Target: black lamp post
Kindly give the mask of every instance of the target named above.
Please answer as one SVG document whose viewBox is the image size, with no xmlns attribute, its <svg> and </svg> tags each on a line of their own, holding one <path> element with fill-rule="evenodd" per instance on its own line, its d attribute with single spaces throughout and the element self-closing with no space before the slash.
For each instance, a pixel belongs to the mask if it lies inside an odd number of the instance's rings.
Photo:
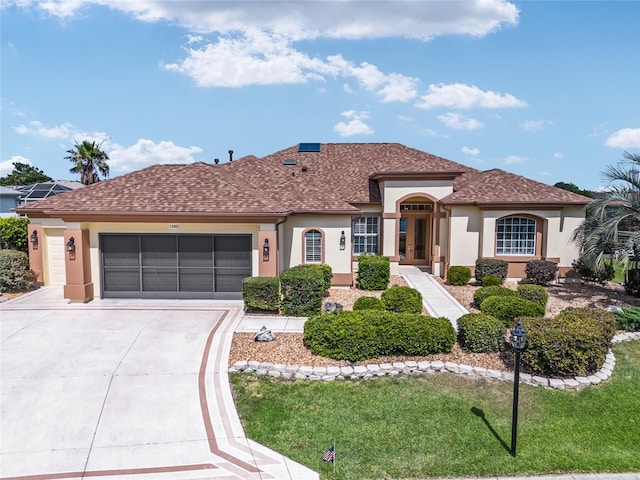
<svg viewBox="0 0 640 480">
<path fill-rule="evenodd" d="M 518 406 L 519 384 L 520 362 L 520 355 L 526 344 L 526 332 L 522 324 L 521 320 L 518 320 L 511 332 L 511 344 L 515 350 L 514 383 L 514 385 L 512 419 L 512 426 L 511 449 L 510 453 L 514 458 L 516 455 L 517 422 Z"/>
</svg>

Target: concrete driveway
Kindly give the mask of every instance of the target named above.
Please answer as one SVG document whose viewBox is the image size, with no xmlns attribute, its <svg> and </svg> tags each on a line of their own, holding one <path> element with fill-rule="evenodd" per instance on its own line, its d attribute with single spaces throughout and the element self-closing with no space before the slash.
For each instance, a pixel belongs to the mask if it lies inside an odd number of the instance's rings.
<svg viewBox="0 0 640 480">
<path fill-rule="evenodd" d="M 227 368 L 231 337 L 243 314 L 241 302 L 190 301 L 100 300 L 85 305 L 67 304 L 59 288 L 49 287 L 0 305 L 1 376 L 0 423 L 0 474 L 3 479 L 26 478 L 37 480 L 94 477 L 121 479 L 317 479 L 318 474 L 246 438 L 235 410 L 228 383 Z"/>
</svg>

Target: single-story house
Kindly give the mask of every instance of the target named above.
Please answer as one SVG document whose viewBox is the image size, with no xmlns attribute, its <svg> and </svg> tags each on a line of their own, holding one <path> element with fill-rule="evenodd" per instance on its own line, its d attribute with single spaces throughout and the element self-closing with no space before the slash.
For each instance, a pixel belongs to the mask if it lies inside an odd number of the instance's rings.
<svg viewBox="0 0 640 480">
<path fill-rule="evenodd" d="M 29 235 L 36 231 L 37 242 L 30 242 L 30 263 L 44 285 L 64 285 L 64 298 L 82 302 L 98 297 L 183 298 L 239 298 L 242 279 L 249 276 L 276 276 L 285 269 L 303 263 L 325 263 L 333 267 L 333 285 L 351 286 L 359 254 L 368 253 L 389 256 L 393 275 L 404 264 L 429 267 L 434 275 L 444 276 L 449 266 L 458 265 L 473 268 L 478 257 L 507 259 L 510 277 L 523 277 L 527 260 L 542 259 L 558 262 L 562 276 L 579 253 L 570 236 L 584 218 L 588 198 L 498 169 L 482 171 L 396 143 L 302 143 L 261 158 L 249 156 L 213 164 L 199 162 L 186 165 L 156 165 L 18 208 L 31 219 Z"/>
</svg>

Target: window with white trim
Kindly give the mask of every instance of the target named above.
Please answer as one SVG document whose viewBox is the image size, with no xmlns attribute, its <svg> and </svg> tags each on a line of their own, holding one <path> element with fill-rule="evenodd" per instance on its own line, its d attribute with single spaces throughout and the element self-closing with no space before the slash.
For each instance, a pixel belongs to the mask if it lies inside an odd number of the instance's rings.
<svg viewBox="0 0 640 480">
<path fill-rule="evenodd" d="M 305 263 L 322 263 L 322 235 L 320 231 L 316 230 L 310 230 L 305 233 L 304 237 L 305 247 Z"/>
<path fill-rule="evenodd" d="M 496 240 L 496 255 L 535 255 L 536 249 L 536 221 L 525 217 L 507 217 L 497 221 Z"/>
<path fill-rule="evenodd" d="M 353 224 L 353 253 L 357 255 L 364 253 L 375 254 L 379 254 L 379 222 L 380 218 L 377 216 L 365 216 L 354 219 Z"/>
</svg>

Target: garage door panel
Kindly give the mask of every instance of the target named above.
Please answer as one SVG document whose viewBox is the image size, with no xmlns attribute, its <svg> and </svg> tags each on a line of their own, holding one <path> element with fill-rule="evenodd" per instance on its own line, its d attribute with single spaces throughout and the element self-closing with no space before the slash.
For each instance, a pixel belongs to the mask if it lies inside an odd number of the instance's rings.
<svg viewBox="0 0 640 480">
<path fill-rule="evenodd" d="M 140 276 L 139 269 L 106 269 L 104 277 L 104 291 L 125 291 L 129 292 L 136 291 L 140 291 L 141 288 L 140 283 Z"/>
<path fill-rule="evenodd" d="M 177 291 L 177 269 L 155 268 L 144 268 L 142 271 L 142 285 L 143 291 L 151 291 L 155 292 L 159 291 L 168 292 L 173 292 Z"/>
<path fill-rule="evenodd" d="M 181 268 L 179 273 L 180 291 L 185 292 L 214 292 L 213 271 L 209 269 L 197 269 Z"/>
<path fill-rule="evenodd" d="M 46 233 L 47 242 L 46 243 L 46 258 L 48 266 L 46 270 L 48 278 L 45 279 L 47 285 L 64 285 L 66 281 L 65 252 L 64 235 L 63 230 L 48 230 Z"/>
</svg>

